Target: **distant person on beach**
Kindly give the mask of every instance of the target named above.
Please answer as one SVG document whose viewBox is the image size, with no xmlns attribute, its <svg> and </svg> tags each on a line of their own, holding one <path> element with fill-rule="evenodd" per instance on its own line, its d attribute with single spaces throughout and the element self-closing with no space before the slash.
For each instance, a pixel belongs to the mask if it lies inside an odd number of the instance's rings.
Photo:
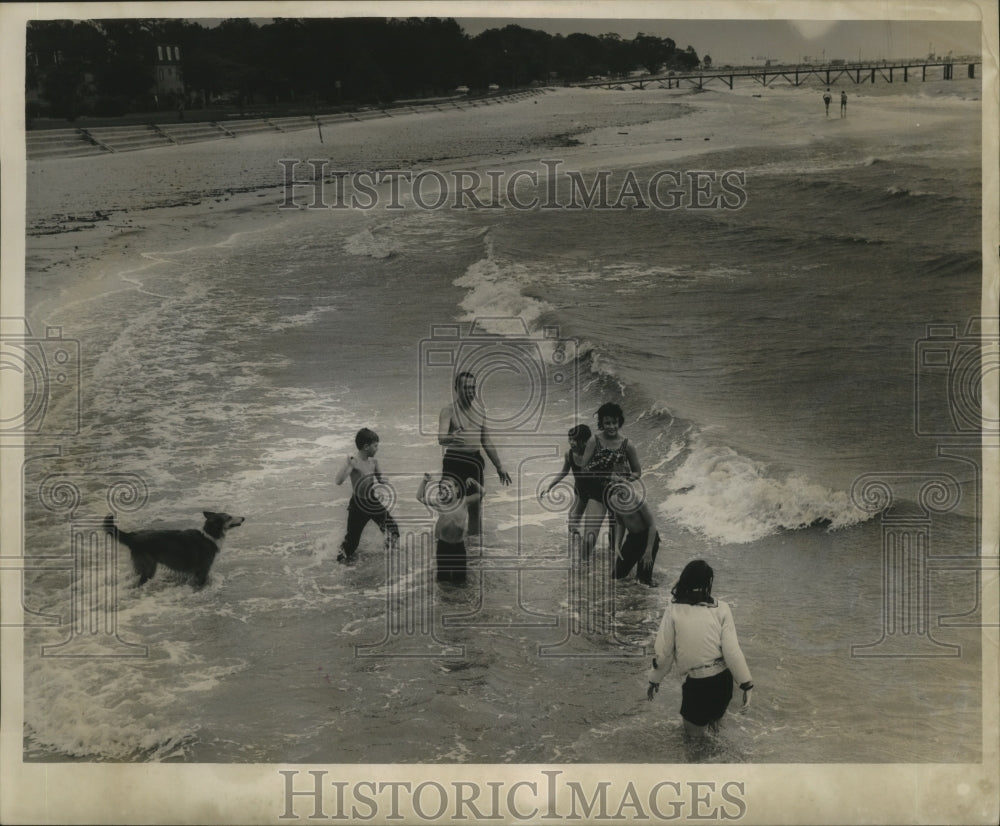
<svg viewBox="0 0 1000 826">
<path fill-rule="evenodd" d="M 846 118 L 847 98 L 846 91 L 842 91 L 840 97 L 840 114 L 841 118 Z"/>
<path fill-rule="evenodd" d="M 606 504 L 614 517 L 616 525 L 613 543 L 615 554 L 613 558 L 612 575 L 614 579 L 625 579 L 635 567 L 637 581 L 648 586 L 653 587 L 652 573 L 660 541 L 653 514 L 646 500 L 641 484 L 628 481 L 614 474 L 606 498 Z"/>
<path fill-rule="evenodd" d="M 586 507 L 588 499 L 582 475 L 582 461 L 586 446 L 591 437 L 592 433 L 587 425 L 582 424 L 575 426 L 568 431 L 569 447 L 563 458 L 563 466 L 559 473 L 547 487 L 540 494 L 540 498 L 548 495 L 551 491 L 568 473 L 572 472 L 573 476 L 574 499 L 570 509 L 568 520 L 569 530 L 575 536 L 578 532 L 579 521 Z"/>
<path fill-rule="evenodd" d="M 753 685 L 751 675 L 739 644 L 731 610 L 728 604 L 711 596 L 714 572 L 704 560 L 695 560 L 687 564 L 671 591 L 672 599 L 665 611 L 655 641 L 655 656 L 648 672 L 647 700 L 653 699 L 663 678 L 675 664 L 685 679 L 682 688 L 682 702 L 680 710 L 686 735 L 701 736 L 708 730 L 716 730 L 732 699 L 734 678 L 743 692 L 742 708 L 748 708 Z"/>
<path fill-rule="evenodd" d="M 829 114 L 829 109 L 832 98 L 831 93 L 828 87 L 823 96 L 823 100 L 825 105 L 826 115 L 828 118 Z"/>
<path fill-rule="evenodd" d="M 467 577 L 467 550 L 466 546 L 467 524 L 471 507 L 478 505 L 482 495 L 482 488 L 475 479 L 470 478 L 462 485 L 452 476 L 443 473 L 438 486 L 436 496 L 427 496 L 427 487 L 433 478 L 426 472 L 418 487 L 416 499 L 439 513 L 435 527 L 436 549 L 436 578 L 438 582 L 448 582 L 454 584 L 464 584 Z"/>
<path fill-rule="evenodd" d="M 361 428 L 354 438 L 358 453 L 349 456 L 334 479 L 339 487 L 349 475 L 352 485 L 352 495 L 349 503 L 346 533 L 336 560 L 349 563 L 354 559 L 363 530 L 369 521 L 375 521 L 385 536 L 386 549 L 394 548 L 399 538 L 399 529 L 389 512 L 375 495 L 374 483 L 386 484 L 375 456 L 379 446 L 379 436 L 370 428 Z"/>
<path fill-rule="evenodd" d="M 464 488 L 467 479 L 474 479 L 479 485 L 481 495 L 484 489 L 484 472 L 485 462 L 481 450 L 485 452 L 496 470 L 500 482 L 504 485 L 511 485 L 511 477 L 503 468 L 494 446 L 486 424 L 486 410 L 477 396 L 476 378 L 471 372 L 462 371 L 455 376 L 453 388 L 453 402 L 442 408 L 439 417 L 438 443 L 445 447 L 441 472 L 453 475 Z M 469 524 L 468 535 L 481 535 L 481 510 L 479 498 L 468 508 Z"/>
<path fill-rule="evenodd" d="M 584 490 L 588 499 L 583 517 L 584 535 L 583 555 L 588 560 L 597 542 L 597 536 L 607 511 L 605 497 L 613 472 L 629 482 L 641 478 L 641 466 L 635 449 L 620 431 L 625 417 L 620 406 L 612 402 L 601 405 L 596 414 L 599 433 L 592 436 L 587 445 L 582 459 L 583 471 L 581 475 Z M 611 543 L 614 547 L 614 527 L 612 523 L 611 528 Z"/>
</svg>

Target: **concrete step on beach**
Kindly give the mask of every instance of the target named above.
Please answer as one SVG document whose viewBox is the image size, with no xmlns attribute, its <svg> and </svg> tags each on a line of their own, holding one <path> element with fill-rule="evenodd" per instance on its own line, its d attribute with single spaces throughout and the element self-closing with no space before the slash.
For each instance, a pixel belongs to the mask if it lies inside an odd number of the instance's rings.
<svg viewBox="0 0 1000 826">
<path fill-rule="evenodd" d="M 248 120 L 244 121 L 227 121 L 221 125 L 222 128 L 236 136 L 266 132 L 274 133 L 280 131 L 272 124 L 265 120 Z"/>
<path fill-rule="evenodd" d="M 406 105 L 391 109 L 368 108 L 355 111 L 307 116 L 299 116 L 218 122 L 176 122 L 156 125 L 146 124 L 30 131 L 26 133 L 26 153 L 28 159 L 82 156 L 169 146 L 265 132 L 291 132 L 317 128 L 317 122 L 323 126 L 436 111 L 461 110 L 493 105 L 536 96 L 546 90 L 525 90 L 491 98 L 429 101 L 423 106 Z"/>
<path fill-rule="evenodd" d="M 129 151 L 170 145 L 169 139 L 150 125 L 134 125 L 117 127 L 95 127 L 88 130 L 91 136 L 99 142 L 114 151 Z"/>
<path fill-rule="evenodd" d="M 390 116 L 391 112 L 379 109 L 365 109 L 353 113 L 354 118 L 358 120 L 366 120 Z"/>
<path fill-rule="evenodd" d="M 176 143 L 189 143 L 231 137 L 224 129 L 214 123 L 194 123 L 186 124 L 159 125 L 158 129 Z"/>
<path fill-rule="evenodd" d="M 316 122 L 314 118 L 310 116 L 300 116 L 296 117 L 272 118 L 268 121 L 282 132 L 297 131 L 309 128 L 315 128 Z"/>
<path fill-rule="evenodd" d="M 351 113 L 337 113 L 335 114 L 318 115 L 317 120 L 323 125 L 357 121 L 357 118 Z"/>
<path fill-rule="evenodd" d="M 379 110 L 360 110 L 355 112 L 324 115 L 317 116 L 317 120 L 324 125 L 332 125 L 340 123 L 349 123 L 388 117 L 392 113 Z M 400 114 L 408 113 L 407 110 L 400 110 Z"/>
<path fill-rule="evenodd" d="M 107 150 L 89 140 L 85 132 L 79 129 L 62 129 L 26 133 L 26 157 L 30 159 L 85 156 L 105 153 Z"/>
</svg>

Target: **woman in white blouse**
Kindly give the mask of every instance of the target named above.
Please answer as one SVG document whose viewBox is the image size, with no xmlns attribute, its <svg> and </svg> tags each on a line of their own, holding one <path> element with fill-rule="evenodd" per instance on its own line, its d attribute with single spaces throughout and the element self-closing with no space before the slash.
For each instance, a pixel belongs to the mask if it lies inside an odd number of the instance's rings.
<svg viewBox="0 0 1000 826">
<path fill-rule="evenodd" d="M 725 713 L 732 698 L 734 679 L 743 692 L 743 708 L 747 707 L 753 686 L 750 672 L 739 644 L 730 606 L 726 602 L 711 597 L 714 572 L 704 560 L 694 560 L 685 567 L 671 592 L 673 597 L 665 612 L 656 637 L 653 665 L 648 674 L 649 685 L 646 698 L 652 700 L 664 675 L 675 665 L 686 678 L 682 688 L 681 712 L 686 734 L 701 735 L 708 729 L 717 730 L 719 721 Z"/>
</svg>

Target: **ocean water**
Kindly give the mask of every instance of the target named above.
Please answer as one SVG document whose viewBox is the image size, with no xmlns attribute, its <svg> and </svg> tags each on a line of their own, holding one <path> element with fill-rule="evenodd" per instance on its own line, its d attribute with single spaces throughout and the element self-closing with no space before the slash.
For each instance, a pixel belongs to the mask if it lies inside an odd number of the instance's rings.
<svg viewBox="0 0 1000 826">
<path fill-rule="evenodd" d="M 981 689 L 975 576 L 946 557 L 975 553 L 977 533 L 974 468 L 961 457 L 938 456 L 939 439 L 919 434 L 950 427 L 939 373 L 914 366 L 930 325 L 956 325 L 944 348 L 961 348 L 967 323 L 981 312 L 979 108 L 970 104 L 967 121 L 949 131 L 878 146 L 845 139 L 796 148 L 727 150 L 691 158 L 673 169 L 740 172 L 745 199 L 740 209 L 567 209 L 278 211 L 270 226 L 178 252 L 146 250 L 141 263 L 108 269 L 94 298 L 51 311 L 50 319 L 80 340 L 82 431 L 55 456 L 25 464 L 26 553 L 68 559 L 72 521 L 104 517 L 109 480 L 131 473 L 145 493 L 117 502 L 121 527 L 195 526 L 206 508 L 242 515 L 201 591 L 164 569 L 139 590 L 124 552 L 85 582 L 64 566 L 26 572 L 25 755 L 29 760 L 384 763 L 965 762 L 980 757 Z M 567 430 L 609 399 L 622 405 L 663 541 L 652 588 L 583 575 L 566 550 L 564 498 L 541 503 L 535 493 L 559 467 Z M 648 648 L 680 568 L 698 555 L 714 564 L 717 594 L 731 603 L 756 686 L 750 711 L 728 715 L 718 740 L 694 753 L 681 735 L 678 680 L 669 677 L 655 703 L 644 701 Z M 456 365 L 475 368 L 513 486 L 502 488 L 488 469 L 484 537 L 472 549 L 472 577 L 465 589 L 433 585 L 426 541 L 429 520 L 414 495 L 420 475 L 441 465 L 435 427 Z M 959 479 L 964 500 L 932 524 L 926 612 L 934 627 L 917 641 L 931 657 L 859 656 L 884 637 L 883 523 L 851 497 L 852 485 L 865 474 L 935 474 Z M 393 510 L 410 540 L 398 557 L 386 557 L 376 528 L 367 528 L 355 566 L 335 563 L 350 491 L 332 481 L 362 425 L 376 429 Z M 112 584 L 116 633 L 79 634 L 64 651 L 120 656 L 53 656 L 82 597 L 99 601 Z M 61 473 L 83 491 L 75 512 L 49 488 Z M 629 170 L 643 182 L 660 170 L 621 161 L 609 179 L 613 191 Z M 545 155 L 591 176 L 586 158 L 569 147 Z M 566 178 L 553 179 L 557 201 L 571 198 Z M 916 499 L 912 478 L 899 477 L 903 500 Z"/>
</svg>

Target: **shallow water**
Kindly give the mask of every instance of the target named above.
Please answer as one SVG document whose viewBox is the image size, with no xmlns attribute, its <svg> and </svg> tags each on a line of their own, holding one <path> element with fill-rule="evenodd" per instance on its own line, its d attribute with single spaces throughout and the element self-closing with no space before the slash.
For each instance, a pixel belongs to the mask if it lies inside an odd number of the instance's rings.
<svg viewBox="0 0 1000 826">
<path fill-rule="evenodd" d="M 979 311 L 978 107 L 971 106 L 959 130 L 891 148 L 824 142 L 794 152 L 728 151 L 698 159 L 698 168 L 746 171 L 746 204 L 738 210 L 304 212 L 216 244 L 166 254 L 148 248 L 142 266 L 108 267 L 95 298 L 46 313 L 80 342 L 82 431 L 56 458 L 26 465 L 25 496 L 28 556 L 66 555 L 69 512 L 57 502 L 40 505 L 37 492 L 53 473 L 70 473 L 85 495 L 72 519 L 103 517 L 108 473 L 140 477 L 149 499 L 118 509 L 121 526 L 194 525 L 206 507 L 244 515 L 200 592 L 166 571 L 138 590 L 123 555 L 102 574 L 117 587 L 117 634 L 147 656 L 68 659 L 39 654 L 67 637 L 65 627 L 29 628 L 25 648 L 25 750 L 35 760 L 399 763 L 714 762 L 971 762 L 980 758 L 980 672 L 974 576 L 937 557 L 927 578 L 929 618 L 973 611 L 960 628 L 935 627 L 923 642 L 939 659 L 860 657 L 883 633 L 883 524 L 850 496 L 853 481 L 865 473 L 947 473 L 971 487 L 971 465 L 939 456 L 919 425 L 939 426 L 940 409 L 914 411 L 914 385 L 939 379 L 914 372 L 914 353 L 932 323 L 963 325 Z M 610 399 L 621 403 L 663 539 L 655 590 L 627 581 L 610 588 L 614 603 L 576 601 L 574 588 L 608 584 L 583 577 L 567 556 L 563 506 L 538 502 L 536 490 L 559 466 L 567 429 Z M 646 651 L 678 571 L 695 555 L 712 561 L 717 594 L 731 603 L 756 687 L 750 712 L 729 714 L 713 747 L 693 755 L 680 734 L 679 682 L 669 677 L 655 703 L 645 702 Z M 495 422 L 515 422 L 496 438 L 512 487 L 487 474 L 486 530 L 465 589 L 432 585 L 427 514 L 414 497 L 420 475 L 440 467 L 436 413 L 448 399 L 452 368 L 430 356 L 439 350 L 486 371 L 480 388 Z M 385 558 L 377 530 L 369 526 L 353 568 L 335 563 L 349 491 L 332 481 L 360 426 L 374 427 L 409 550 L 399 558 Z M 66 617 L 83 585 L 63 569 L 27 574 L 26 608 Z M 976 546 L 974 495 L 932 524 L 931 555 L 970 554 Z M 498 339 L 471 336 L 474 321 L 487 332 L 509 331 Z"/>
</svg>

